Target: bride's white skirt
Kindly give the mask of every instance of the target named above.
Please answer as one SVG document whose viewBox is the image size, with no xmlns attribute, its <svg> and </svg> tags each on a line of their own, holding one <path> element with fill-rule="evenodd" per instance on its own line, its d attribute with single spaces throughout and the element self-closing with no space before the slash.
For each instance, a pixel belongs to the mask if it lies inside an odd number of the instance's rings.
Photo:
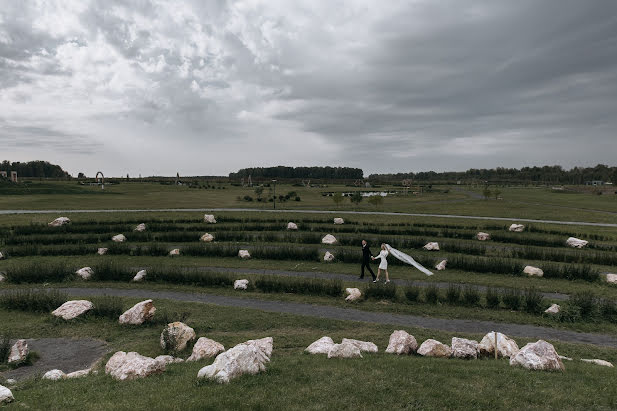
<svg viewBox="0 0 617 411">
<path fill-rule="evenodd" d="M 378 268 L 383 270 L 387 270 L 388 266 L 387 260 L 383 258 L 382 258 Z"/>
</svg>

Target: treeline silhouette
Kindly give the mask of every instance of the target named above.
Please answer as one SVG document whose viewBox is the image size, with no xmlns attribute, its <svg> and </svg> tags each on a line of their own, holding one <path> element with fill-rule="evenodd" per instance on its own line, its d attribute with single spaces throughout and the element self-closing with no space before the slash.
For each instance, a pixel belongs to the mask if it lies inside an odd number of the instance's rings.
<svg viewBox="0 0 617 411">
<path fill-rule="evenodd" d="M 11 171 L 16 171 L 18 175 L 18 178 L 66 178 L 71 176 L 59 166 L 45 161 L 14 162 L 9 162 L 8 160 L 4 160 L 0 165 L 0 171 L 6 171 L 9 176 Z"/>
<path fill-rule="evenodd" d="M 261 167 L 240 169 L 238 172 L 229 174 L 230 179 L 248 178 L 250 175 L 252 179 L 270 179 L 274 178 L 291 179 L 333 179 L 342 180 L 363 179 L 363 170 L 358 168 L 340 167 L 294 167 L 278 166 L 276 167 Z"/>
</svg>

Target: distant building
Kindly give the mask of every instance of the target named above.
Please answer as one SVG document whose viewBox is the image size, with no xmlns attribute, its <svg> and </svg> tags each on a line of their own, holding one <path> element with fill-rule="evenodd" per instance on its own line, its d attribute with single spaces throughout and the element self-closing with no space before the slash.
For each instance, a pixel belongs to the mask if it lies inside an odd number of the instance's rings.
<svg viewBox="0 0 617 411">
<path fill-rule="evenodd" d="M 587 181 L 586 180 L 585 185 L 594 186 L 601 186 L 607 184 L 603 181 L 597 180 L 590 180 L 592 181 Z"/>
</svg>

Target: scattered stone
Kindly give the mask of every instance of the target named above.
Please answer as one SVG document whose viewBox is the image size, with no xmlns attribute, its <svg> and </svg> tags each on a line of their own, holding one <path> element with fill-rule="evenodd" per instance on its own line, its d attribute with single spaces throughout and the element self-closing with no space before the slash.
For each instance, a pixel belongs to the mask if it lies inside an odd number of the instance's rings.
<svg viewBox="0 0 617 411">
<path fill-rule="evenodd" d="M 582 359 L 580 360 L 587 363 L 591 363 L 596 365 L 609 367 L 613 368 L 614 366 L 612 363 L 604 360 L 598 359 Z"/>
<path fill-rule="evenodd" d="M 242 279 L 238 280 L 235 280 L 234 283 L 234 289 L 246 290 L 248 288 L 249 280 L 247 279 Z"/>
<path fill-rule="evenodd" d="M 181 322 L 175 322 L 167 324 L 167 325 L 161 334 L 160 339 L 160 345 L 163 350 L 183 351 L 185 349 L 188 342 L 195 339 L 196 335 L 194 329 Z"/>
<path fill-rule="evenodd" d="M 134 231 L 138 232 L 142 232 L 146 231 L 146 225 L 145 223 L 141 223 L 135 227 Z"/>
<path fill-rule="evenodd" d="M 103 248 L 98 248 L 97 253 L 99 255 L 103 255 L 107 254 L 108 250 L 108 248 L 105 248 L 101 247 Z"/>
<path fill-rule="evenodd" d="M 169 252 L 169 256 L 179 256 L 180 254 L 180 249 L 179 249 L 175 248 L 177 249 L 173 249 Z"/>
<path fill-rule="evenodd" d="M 617 274 L 606 273 L 605 278 L 606 282 L 610 283 L 611 284 L 617 284 Z"/>
<path fill-rule="evenodd" d="M 348 295 L 345 299 L 345 301 L 351 302 L 360 299 L 361 295 L 361 291 L 357 288 L 346 288 L 345 291 Z"/>
<path fill-rule="evenodd" d="M 83 267 L 75 272 L 78 276 L 84 280 L 89 280 L 92 276 L 94 273 L 93 269 L 90 267 Z"/>
<path fill-rule="evenodd" d="M 91 369 L 89 368 L 87 369 L 85 369 L 76 371 L 66 374 L 66 378 L 69 379 L 86 377 L 87 376 L 91 373 Z"/>
<path fill-rule="evenodd" d="M 532 276 L 543 277 L 543 270 L 539 268 L 527 265 L 527 266 L 524 267 L 523 273 L 527 274 L 528 276 Z"/>
<path fill-rule="evenodd" d="M 54 370 L 47 371 L 42 377 L 42 379 L 56 381 L 66 378 L 66 374 L 62 371 L 58 369 L 52 369 Z"/>
<path fill-rule="evenodd" d="M 254 345 L 264 352 L 268 357 L 270 357 L 272 353 L 273 349 L 273 338 L 271 337 L 265 337 L 265 338 L 250 340 L 248 340 L 244 343 Z"/>
<path fill-rule="evenodd" d="M 0 385 L 0 404 L 6 404 L 11 402 L 14 401 L 14 397 L 10 389 L 2 385 Z"/>
<path fill-rule="evenodd" d="M 565 356 L 559 355 L 559 357 L 562 361 L 566 360 L 567 361 L 573 361 L 573 359 L 569 357 Z"/>
<path fill-rule="evenodd" d="M 509 231 L 514 232 L 523 232 L 525 227 L 523 224 L 511 224 L 510 228 L 509 226 Z"/>
<path fill-rule="evenodd" d="M 335 345 L 331 337 L 327 336 L 324 336 L 309 345 L 305 350 L 308 354 L 328 354 L 331 348 Z"/>
<path fill-rule="evenodd" d="M 570 237 L 566 240 L 566 244 L 571 247 L 576 248 L 581 248 L 585 247 L 588 243 L 588 241 L 582 240 L 574 237 Z"/>
<path fill-rule="evenodd" d="M 449 358 L 452 354 L 452 349 L 448 346 L 436 340 L 432 339 L 428 339 L 421 344 L 417 351 L 418 354 L 423 356 L 434 357 Z"/>
<path fill-rule="evenodd" d="M 328 352 L 327 358 L 363 358 L 360 349 L 355 345 L 347 343 L 343 344 L 335 344 L 331 346 Z"/>
<path fill-rule="evenodd" d="M 485 241 L 490 239 L 490 234 L 483 232 L 478 232 L 476 236 L 476 238 L 480 241 Z"/>
<path fill-rule="evenodd" d="M 29 353 L 29 348 L 27 343 L 25 339 L 18 339 L 11 348 L 9 353 L 8 360 L 8 364 L 19 364 L 25 361 Z"/>
<path fill-rule="evenodd" d="M 342 218 L 336 217 L 338 218 L 334 218 L 334 224 L 339 225 L 344 224 L 344 219 Z"/>
<path fill-rule="evenodd" d="M 214 241 L 214 237 L 213 235 L 209 233 L 205 233 L 200 237 L 200 241 L 205 242 L 210 242 Z"/>
<path fill-rule="evenodd" d="M 164 372 L 166 367 L 164 361 L 158 361 L 153 358 L 143 356 L 135 352 L 131 352 L 127 353 L 122 351 L 118 351 L 109 359 L 105 367 L 105 373 L 111 375 L 114 379 L 122 381 L 145 377 Z"/>
<path fill-rule="evenodd" d="M 10 378 L 5 381 L 7 385 L 13 385 L 17 383 L 17 380 Z"/>
<path fill-rule="evenodd" d="M 352 339 L 343 338 L 342 343 L 343 344 L 350 344 L 354 345 L 359 348 L 361 352 L 376 353 L 378 352 L 378 348 L 377 345 L 372 342 L 363 341 Z"/>
<path fill-rule="evenodd" d="M 247 342 L 237 345 L 229 350 L 222 353 L 217 356 L 214 363 L 199 370 L 198 374 L 198 378 L 205 378 L 214 380 L 220 383 L 228 383 L 230 380 L 245 374 L 253 375 L 266 370 L 266 365 L 270 360 L 270 356 L 256 344 Z"/>
<path fill-rule="evenodd" d="M 477 359 L 478 351 L 478 342 L 474 340 L 470 340 L 461 338 L 453 337 L 451 342 L 452 356 L 456 358 L 469 359 Z"/>
<path fill-rule="evenodd" d="M 497 332 L 497 346 L 498 356 L 501 357 L 513 358 L 518 353 L 519 349 L 515 341 L 502 333 Z M 494 355 L 495 349 L 495 332 L 491 331 L 485 335 L 478 346 L 478 352 L 482 355 Z"/>
<path fill-rule="evenodd" d="M 124 242 L 128 239 L 122 234 L 119 234 L 112 237 L 111 240 L 115 242 Z"/>
<path fill-rule="evenodd" d="M 204 217 L 204 221 L 207 223 L 213 224 L 217 223 L 216 219 L 215 219 L 214 215 L 209 214 L 205 214 Z"/>
<path fill-rule="evenodd" d="M 193 347 L 192 354 L 186 361 L 198 361 L 203 359 L 208 358 L 214 357 L 223 352 L 224 352 L 224 346 L 221 344 L 211 339 L 204 337 L 200 337 L 197 341 Z"/>
<path fill-rule="evenodd" d="M 322 238 L 321 242 L 324 244 L 332 245 L 337 243 L 337 239 L 332 235 L 330 234 L 328 234 Z"/>
<path fill-rule="evenodd" d="M 298 228 L 297 224 L 293 223 L 294 222 L 289 222 L 287 226 L 287 230 L 298 230 Z"/>
<path fill-rule="evenodd" d="M 251 257 L 251 256 L 248 250 L 239 250 L 238 255 L 241 259 L 250 259 Z"/>
<path fill-rule="evenodd" d="M 6 280 L 6 278 L 4 274 L 0 273 L 0 283 L 5 282 Z"/>
<path fill-rule="evenodd" d="M 3 253 L 1 251 L 0 254 L 0 260 L 6 259 L 5 258 L 5 257 Z"/>
<path fill-rule="evenodd" d="M 141 270 L 137 272 L 137 274 L 133 277 L 132 281 L 135 282 L 140 282 L 144 280 L 147 274 L 146 270 Z"/>
<path fill-rule="evenodd" d="M 124 324 L 139 325 L 146 321 L 150 320 L 154 315 L 156 308 L 154 307 L 153 300 L 149 299 L 138 303 L 124 313 L 119 317 L 119 323 Z"/>
<path fill-rule="evenodd" d="M 438 264 L 434 267 L 439 271 L 442 271 L 446 269 L 447 261 L 448 260 L 444 259 Z"/>
<path fill-rule="evenodd" d="M 160 355 L 156 357 L 155 356 L 154 360 L 160 362 L 161 362 L 166 366 L 173 363 L 180 363 L 184 362 L 184 360 L 180 358 L 174 357 L 170 355 Z"/>
<path fill-rule="evenodd" d="M 418 346 L 417 342 L 414 336 L 410 335 L 406 331 L 402 330 L 395 330 L 391 335 L 389 339 L 389 343 L 387 348 L 386 353 L 401 355 L 408 355 L 413 353 L 417 350 Z"/>
<path fill-rule="evenodd" d="M 553 345 L 543 340 L 539 340 L 534 343 L 529 343 L 522 347 L 514 357 L 510 359 L 510 365 L 514 366 L 518 365 L 531 370 L 557 370 L 564 371 L 565 368 Z"/>
<path fill-rule="evenodd" d="M 59 217 L 52 221 L 53 222 L 48 223 L 48 226 L 57 227 L 70 223 L 71 220 L 69 218 L 65 217 Z"/>
<path fill-rule="evenodd" d="M 438 242 L 429 242 L 422 248 L 428 251 L 438 251 L 440 250 Z"/>
<path fill-rule="evenodd" d="M 545 313 L 550 314 L 558 314 L 560 311 L 560 305 L 556 304 L 552 304 L 549 308 L 544 311 Z"/>
<path fill-rule="evenodd" d="M 334 260 L 334 255 L 328 251 L 326 251 L 326 253 L 324 255 L 324 261 L 326 262 L 330 262 Z"/>
<path fill-rule="evenodd" d="M 92 302 L 85 300 L 72 300 L 64 303 L 62 305 L 52 312 L 53 316 L 60 317 L 65 320 L 70 320 L 78 317 L 90 310 L 94 308 L 94 306 Z"/>
</svg>

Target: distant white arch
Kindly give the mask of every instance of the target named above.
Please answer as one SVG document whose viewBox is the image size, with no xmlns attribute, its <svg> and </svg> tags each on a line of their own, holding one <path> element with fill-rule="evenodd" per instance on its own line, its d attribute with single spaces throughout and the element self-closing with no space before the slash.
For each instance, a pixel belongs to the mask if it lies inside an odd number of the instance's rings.
<svg viewBox="0 0 617 411">
<path fill-rule="evenodd" d="M 101 188 L 104 189 L 104 176 L 102 172 L 100 171 L 99 171 L 96 173 L 95 180 L 98 185 L 99 181 L 99 174 L 100 176 Z"/>
</svg>

